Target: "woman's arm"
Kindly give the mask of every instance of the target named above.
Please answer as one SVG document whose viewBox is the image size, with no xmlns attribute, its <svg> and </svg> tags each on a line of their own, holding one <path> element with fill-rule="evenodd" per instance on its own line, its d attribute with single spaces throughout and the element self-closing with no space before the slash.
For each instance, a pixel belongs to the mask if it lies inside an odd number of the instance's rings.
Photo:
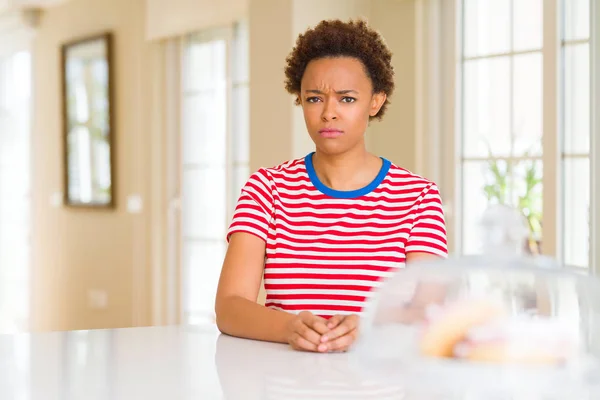
<svg viewBox="0 0 600 400">
<path fill-rule="evenodd" d="M 232 234 L 220 277 L 215 304 L 217 326 L 221 332 L 232 336 L 265 341 L 284 343 L 289 343 L 296 349 L 317 351 L 317 346 L 320 341 L 320 335 L 327 331 L 326 320 L 308 313 L 296 315 L 268 308 L 256 303 L 264 268 L 265 242 L 256 236 L 245 232 L 237 232 Z"/>
<path fill-rule="evenodd" d="M 446 295 L 446 287 L 442 284 L 429 282 L 425 283 L 422 282 L 418 284 L 411 302 L 412 307 L 418 309 L 423 308 L 433 303 L 441 304 L 444 300 Z M 410 269 L 411 264 L 430 261 L 443 260 L 443 258 L 434 254 L 423 252 L 413 252 L 407 254 L 406 259 L 407 265 Z"/>
<path fill-rule="evenodd" d="M 274 342 L 287 343 L 286 332 L 286 326 L 293 319 L 294 315 L 264 307 L 256 302 L 260 287 L 264 268 L 265 242 L 256 236 L 245 232 L 237 232 L 231 236 L 227 252 L 224 261 L 218 286 L 215 306 L 217 326 L 221 332 L 234 336 Z"/>
<path fill-rule="evenodd" d="M 441 257 L 437 255 L 432 253 L 422 252 L 409 252 L 406 256 L 406 264 L 409 265 L 416 262 L 426 261 L 430 261 L 443 260 L 443 257 Z"/>
<path fill-rule="evenodd" d="M 383 304 L 379 305 L 375 319 L 375 324 L 394 323 L 410 324 L 423 322 L 426 318 L 426 310 L 429 305 L 443 303 L 446 295 L 446 286 L 440 283 L 428 282 L 417 282 L 414 292 L 409 302 L 405 304 Z M 428 261 L 443 260 L 440 256 L 424 252 L 413 252 L 407 254 L 407 259 L 406 263 L 408 268 L 420 261 Z"/>
</svg>

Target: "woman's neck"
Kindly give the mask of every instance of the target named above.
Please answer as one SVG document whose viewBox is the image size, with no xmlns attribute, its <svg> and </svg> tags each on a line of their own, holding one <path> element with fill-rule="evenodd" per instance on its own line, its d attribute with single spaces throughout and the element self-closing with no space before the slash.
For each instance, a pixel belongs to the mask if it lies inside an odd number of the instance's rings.
<svg viewBox="0 0 600 400">
<path fill-rule="evenodd" d="M 317 150 L 313 156 L 312 161 L 317 176 L 322 183 L 333 190 L 344 191 L 349 191 L 361 189 L 373 181 L 379 172 L 382 166 L 382 159 L 368 152 L 362 147 L 343 154 L 333 155 L 323 154 Z"/>
</svg>

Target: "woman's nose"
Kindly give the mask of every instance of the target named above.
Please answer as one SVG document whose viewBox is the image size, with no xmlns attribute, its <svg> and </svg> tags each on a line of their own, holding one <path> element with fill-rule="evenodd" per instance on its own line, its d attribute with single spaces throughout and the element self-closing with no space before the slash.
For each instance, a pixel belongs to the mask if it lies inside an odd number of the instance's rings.
<svg viewBox="0 0 600 400">
<path fill-rule="evenodd" d="M 334 100 L 326 100 L 324 104 L 324 106 L 322 114 L 322 119 L 324 122 L 337 119 L 336 105 Z"/>
</svg>

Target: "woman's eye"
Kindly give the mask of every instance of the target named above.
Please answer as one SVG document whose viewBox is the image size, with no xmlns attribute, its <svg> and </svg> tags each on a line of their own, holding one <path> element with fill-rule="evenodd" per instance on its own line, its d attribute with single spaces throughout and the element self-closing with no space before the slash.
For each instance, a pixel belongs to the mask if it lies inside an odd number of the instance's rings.
<svg viewBox="0 0 600 400">
<path fill-rule="evenodd" d="M 356 99 L 352 97 L 344 97 L 340 100 L 344 103 L 352 103 L 356 101 Z"/>
<path fill-rule="evenodd" d="M 320 99 L 317 97 L 310 97 L 306 99 L 308 103 L 315 103 L 319 101 Z"/>
</svg>

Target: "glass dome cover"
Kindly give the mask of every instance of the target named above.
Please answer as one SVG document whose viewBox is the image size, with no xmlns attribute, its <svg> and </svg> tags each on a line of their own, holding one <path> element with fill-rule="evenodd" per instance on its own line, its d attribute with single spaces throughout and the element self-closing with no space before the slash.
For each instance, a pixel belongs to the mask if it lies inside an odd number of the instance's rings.
<svg viewBox="0 0 600 400">
<path fill-rule="evenodd" d="M 600 398 L 600 281 L 595 277 L 563 268 L 549 258 L 524 255 L 522 250 L 527 229 L 519 213 L 507 207 L 497 206 L 489 209 L 482 220 L 485 236 L 482 255 L 420 263 L 401 270 L 382 284 L 368 301 L 361 319 L 361 334 L 354 350 L 359 367 L 379 379 L 405 383 L 407 391 L 423 398 L 458 399 L 474 398 L 491 399 L 577 399 Z"/>
</svg>

